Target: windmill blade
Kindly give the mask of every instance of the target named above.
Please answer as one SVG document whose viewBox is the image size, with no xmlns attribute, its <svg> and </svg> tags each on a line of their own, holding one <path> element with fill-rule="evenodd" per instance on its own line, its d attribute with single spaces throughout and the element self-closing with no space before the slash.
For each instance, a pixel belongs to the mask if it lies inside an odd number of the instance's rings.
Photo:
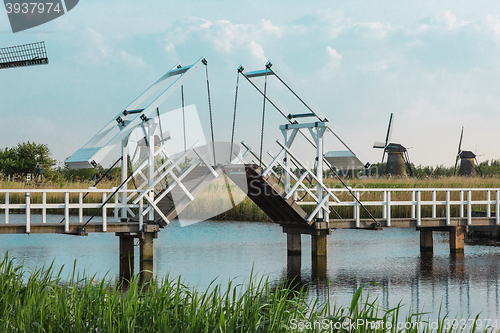
<svg viewBox="0 0 500 333">
<path fill-rule="evenodd" d="M 375 141 L 373 147 L 374 148 L 385 148 L 385 146 L 384 142 Z"/>
<path fill-rule="evenodd" d="M 456 161 L 454 169 L 454 176 L 456 173 L 456 171 L 459 159 L 459 154 L 457 154 L 456 159 Z"/>
<path fill-rule="evenodd" d="M 476 172 L 480 174 L 481 177 L 483 174 L 479 164 L 476 157 L 474 158 L 475 160 L 476 165 L 475 166 Z"/>
<path fill-rule="evenodd" d="M 386 136 L 385 145 L 386 147 L 389 142 L 391 138 L 392 134 L 392 123 L 393 113 L 391 113 L 390 119 Z"/>
<path fill-rule="evenodd" d="M 456 154 L 460 154 L 461 150 L 461 146 L 463 135 L 463 133 L 464 127 L 462 127 L 460 139 L 458 149 L 458 153 Z"/>
<path fill-rule="evenodd" d="M 413 178 L 413 171 L 411 165 L 411 163 L 408 152 L 406 152 L 408 151 L 404 152 L 404 158 L 405 164 L 407 168 L 408 172 L 411 178 L 412 176 Z"/>
<path fill-rule="evenodd" d="M 386 150 L 384 148 L 382 157 L 381 166 L 382 166 L 384 159 Z"/>
</svg>

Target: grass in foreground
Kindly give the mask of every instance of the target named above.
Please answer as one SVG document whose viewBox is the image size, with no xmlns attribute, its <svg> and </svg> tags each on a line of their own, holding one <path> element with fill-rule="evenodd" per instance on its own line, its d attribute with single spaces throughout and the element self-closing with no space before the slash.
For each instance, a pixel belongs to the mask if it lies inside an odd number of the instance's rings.
<svg viewBox="0 0 500 333">
<path fill-rule="evenodd" d="M 5 255 L 0 262 L 0 331 L 5 332 L 300 332 L 416 332 L 420 329 L 414 323 L 422 320 L 422 314 L 410 314 L 398 324 L 400 305 L 393 309 L 380 309 L 374 301 L 362 298 L 363 286 L 356 292 L 350 305 L 345 307 L 332 307 L 328 304 L 321 305 L 316 302 L 305 302 L 305 290 L 294 291 L 283 285 L 273 288 L 267 281 L 261 280 L 257 283 L 252 280 L 246 286 L 229 284 L 226 289 L 214 284 L 205 292 L 199 292 L 182 284 L 180 280 L 163 279 L 142 287 L 134 280 L 127 291 L 121 291 L 119 285 L 104 280 L 96 282 L 89 278 L 75 274 L 65 282 L 60 278 L 61 270 L 55 273 L 53 265 L 25 273 L 24 266 Z M 421 332 L 467 332 L 484 331 L 472 325 L 462 329 L 446 328 L 445 317 L 436 328 L 420 327 Z M 370 324 L 378 321 L 386 324 L 382 326 Z M 362 326 L 348 324 L 365 322 Z"/>
</svg>

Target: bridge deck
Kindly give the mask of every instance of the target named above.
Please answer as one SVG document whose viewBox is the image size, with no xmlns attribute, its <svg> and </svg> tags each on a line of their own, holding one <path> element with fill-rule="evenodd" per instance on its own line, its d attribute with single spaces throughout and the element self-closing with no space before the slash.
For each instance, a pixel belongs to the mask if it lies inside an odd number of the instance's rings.
<svg viewBox="0 0 500 333">
<path fill-rule="evenodd" d="M 467 218 L 450 218 L 450 223 L 446 225 L 446 217 L 440 218 L 422 218 L 420 226 L 417 225 L 417 218 L 391 218 L 390 227 L 403 228 L 430 227 L 446 227 L 467 226 Z M 348 219 L 336 220 L 329 220 L 329 228 L 336 229 L 334 228 L 343 229 L 349 228 L 354 229 L 364 229 L 371 228 L 374 222 L 370 219 L 360 219 L 360 228 L 356 228 L 356 219 Z M 468 226 L 497 226 L 495 217 L 475 217 L 471 219 L 471 224 Z M 381 227 L 387 227 L 387 220 L 383 219 L 377 219 Z"/>
<path fill-rule="evenodd" d="M 450 224 L 446 225 L 446 218 L 421 218 L 421 226 L 417 226 L 417 220 L 414 218 L 392 218 L 390 228 L 423 228 L 427 227 L 438 228 L 446 228 L 460 226 L 467 226 L 467 218 L 450 218 Z M 104 231 L 102 222 L 91 222 L 85 226 L 86 233 L 105 232 L 125 232 L 134 233 L 139 232 L 139 224 L 136 222 L 107 222 L 106 227 L 106 231 Z M 30 228 L 30 233 L 42 233 L 79 234 L 79 230 L 83 224 L 81 223 L 70 223 L 69 232 L 65 232 L 65 225 L 62 223 L 31 223 Z M 356 228 L 356 219 L 329 220 L 328 229 L 373 229 L 373 220 L 369 219 L 360 219 L 360 228 Z M 8 224 L 0 224 L 0 234 L 21 234 L 26 233 L 26 225 L 23 223 L 10 223 Z M 473 217 L 469 226 L 497 226 L 495 217 Z M 279 223 L 284 227 L 290 230 L 295 229 L 303 233 L 314 233 L 314 230 L 321 230 L 313 225 L 303 229 L 301 225 L 284 224 Z M 381 227 L 387 227 L 387 220 L 379 219 Z M 158 225 L 146 225 L 157 229 Z"/>
<path fill-rule="evenodd" d="M 285 227 L 288 226 L 295 228 L 301 228 L 314 231 L 317 227 L 314 222 L 308 223 L 306 219 L 308 215 L 292 198 L 284 199 L 284 190 L 272 176 L 262 176 L 262 168 L 254 164 L 247 164 L 245 165 L 230 165 L 224 167 L 225 172 L 232 181 L 243 190 L 247 189 L 247 195 L 272 221 Z M 241 177 L 244 173 L 247 177 Z"/>
<path fill-rule="evenodd" d="M 104 231 L 102 222 L 92 222 L 85 225 L 86 233 L 103 232 L 124 232 L 135 233 L 140 231 L 138 223 L 130 222 L 108 222 L 106 225 L 106 231 Z M 79 231 L 83 224 L 81 223 L 70 223 L 69 232 L 65 232 L 65 223 L 31 223 L 30 228 L 30 233 L 54 233 L 63 234 L 80 235 Z M 26 224 L 16 223 L 10 223 L 8 224 L 0 224 L 0 234 L 22 234 L 26 233 Z"/>
</svg>

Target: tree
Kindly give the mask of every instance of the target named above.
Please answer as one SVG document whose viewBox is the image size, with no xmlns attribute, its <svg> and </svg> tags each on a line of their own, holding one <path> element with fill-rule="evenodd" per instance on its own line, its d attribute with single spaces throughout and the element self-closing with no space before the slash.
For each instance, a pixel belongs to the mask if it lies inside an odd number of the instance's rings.
<svg viewBox="0 0 500 333">
<path fill-rule="evenodd" d="M 13 174 L 24 175 L 28 173 L 34 173 L 37 164 L 49 172 L 56 161 L 51 158 L 51 154 L 50 150 L 46 144 L 39 144 L 32 142 L 27 141 L 29 142 L 23 142 L 12 148 L 6 148 L 3 150 L 0 149 L 0 171 L 4 174 Z"/>
</svg>

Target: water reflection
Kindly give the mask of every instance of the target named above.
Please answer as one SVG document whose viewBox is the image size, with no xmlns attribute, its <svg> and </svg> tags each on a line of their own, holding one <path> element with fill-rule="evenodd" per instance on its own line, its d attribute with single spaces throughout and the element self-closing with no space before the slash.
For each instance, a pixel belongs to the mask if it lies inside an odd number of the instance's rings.
<svg viewBox="0 0 500 333">
<path fill-rule="evenodd" d="M 369 258 L 357 258 L 358 264 L 354 265 L 339 258 L 330 264 L 325 257 L 312 258 L 309 272 L 305 273 L 304 268 L 295 276 L 299 262 L 297 256 L 288 261 L 289 269 L 286 276 L 287 280 L 295 279 L 295 283 L 302 286 L 308 286 L 309 293 L 323 300 L 329 299 L 340 304 L 349 304 L 350 298 L 361 285 L 368 282 L 376 282 L 381 288 L 369 284 L 366 289 L 372 297 L 377 297 L 380 305 L 385 308 L 393 308 L 401 299 L 404 306 L 401 313 L 405 314 L 411 309 L 415 312 L 419 310 L 430 313 L 429 319 L 435 320 L 440 309 L 443 317 L 447 312 L 451 318 L 457 317 L 461 318 L 474 317 L 481 312 L 480 318 L 495 320 L 500 317 L 499 277 L 500 269 L 500 255 L 498 247 L 485 247 L 469 242 L 466 253 L 446 253 L 444 246 L 438 246 L 437 252 L 422 252 L 406 257 L 389 256 L 387 251 L 379 251 L 379 270 L 366 265 L 374 265 Z M 448 237 L 444 233 L 441 238 Z M 352 257 L 348 254 L 344 259 Z M 346 252 L 353 249 L 345 248 Z M 343 264 L 335 267 L 339 263 Z"/>
</svg>

